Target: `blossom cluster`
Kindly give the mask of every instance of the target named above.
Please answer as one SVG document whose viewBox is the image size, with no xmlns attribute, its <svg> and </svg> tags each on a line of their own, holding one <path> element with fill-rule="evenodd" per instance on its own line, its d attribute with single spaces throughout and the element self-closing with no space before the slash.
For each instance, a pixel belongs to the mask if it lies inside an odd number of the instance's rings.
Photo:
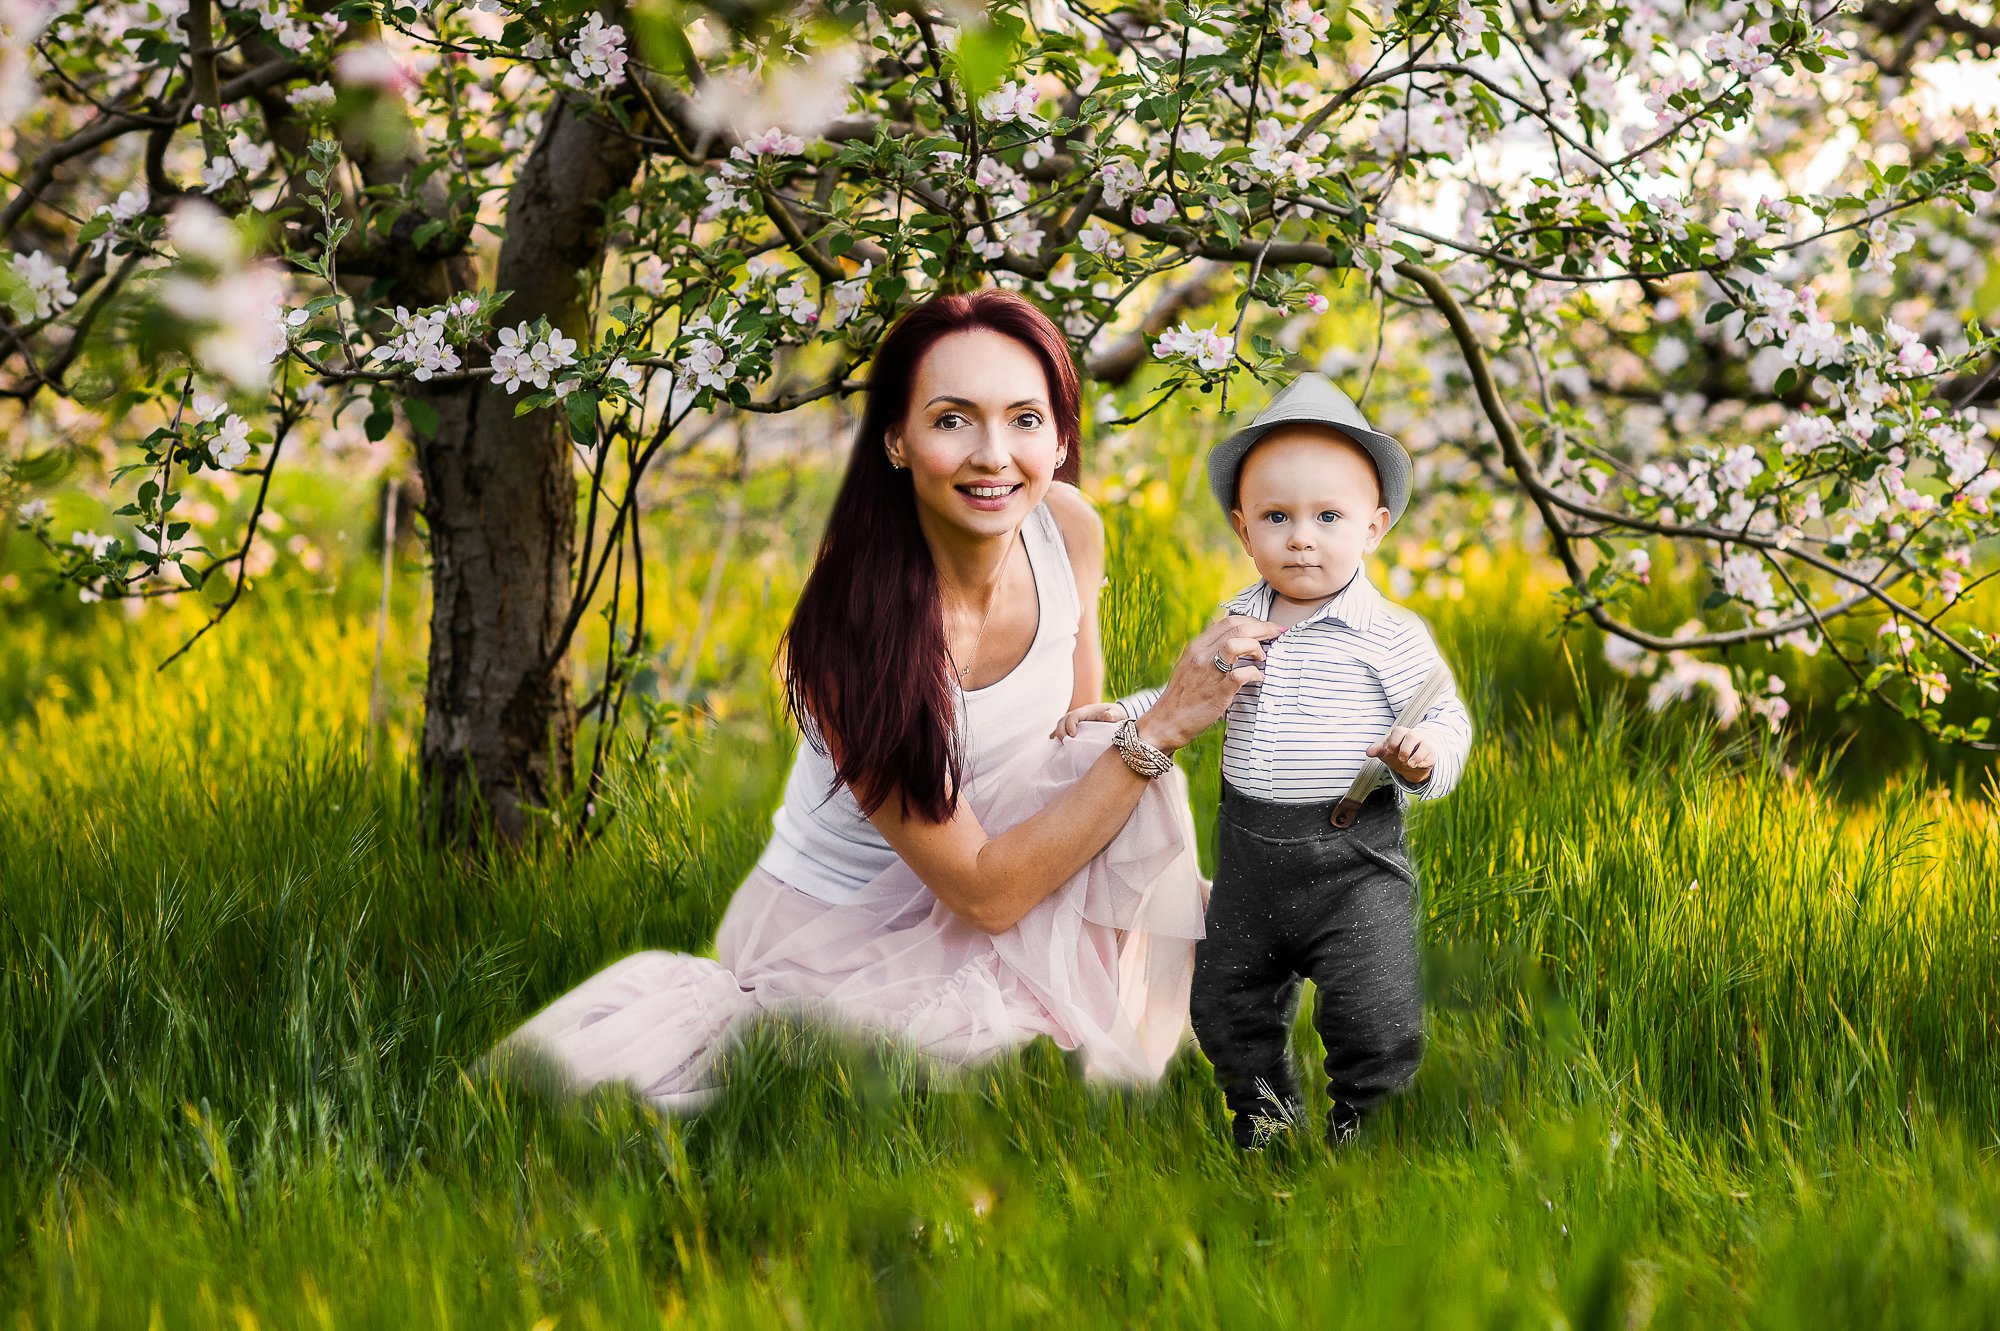
<svg viewBox="0 0 2000 1331">
<path fill-rule="evenodd" d="M 1037 113 L 1040 95 L 1033 85 L 1009 80 L 982 96 L 977 103 L 980 114 L 988 120 L 997 123 L 1018 123 L 1038 132 L 1046 128 L 1046 124 Z"/>
<path fill-rule="evenodd" d="M 1294 56 L 1304 56 L 1310 53 L 1317 42 L 1325 40 L 1330 30 L 1330 22 L 1326 16 L 1313 8 L 1310 0 L 1286 0 L 1279 11 L 1276 31 L 1287 54 Z"/>
<path fill-rule="evenodd" d="M 59 310 L 73 304 L 76 298 L 71 286 L 69 273 L 63 266 L 39 251 L 14 255 L 10 264 L 15 277 L 25 288 L 32 302 L 33 318 L 49 319 Z"/>
<path fill-rule="evenodd" d="M 601 15 L 593 12 L 583 27 L 564 46 L 571 67 L 562 76 L 564 82 L 576 89 L 585 91 L 615 87 L 624 80 L 628 57 L 625 47 L 625 33 L 622 26 L 605 23 Z"/>
<path fill-rule="evenodd" d="M 374 348 L 369 357 L 373 362 L 406 367 L 418 381 L 427 381 L 439 374 L 459 370 L 462 362 L 456 350 L 479 331 L 483 306 L 477 295 L 461 296 L 448 304 L 413 313 L 400 305 L 393 310 L 395 334 L 390 340 Z"/>
<path fill-rule="evenodd" d="M 498 345 L 492 355 L 493 382 L 511 395 L 525 385 L 548 390 L 556 373 L 576 365 L 577 342 L 539 320 L 534 326 L 524 322 L 498 332 Z M 555 384 L 559 396 L 575 388 L 575 380 L 567 379 Z"/>
<path fill-rule="evenodd" d="M 239 171 L 246 177 L 256 176 L 268 168 L 273 157 L 269 146 L 252 141 L 247 134 L 240 130 L 230 136 L 227 145 L 227 153 L 214 155 L 202 169 L 201 176 L 204 194 L 213 194 L 238 177 Z"/>
<path fill-rule="evenodd" d="M 737 370 L 731 345 L 733 334 L 732 320 L 725 319 L 719 324 L 704 312 L 683 325 L 682 334 L 689 339 L 675 367 L 675 386 L 682 394 L 703 390 L 725 391 Z"/>
<path fill-rule="evenodd" d="M 1224 334 L 1217 328 L 1196 329 L 1184 322 L 1159 335 L 1154 342 L 1154 353 L 1164 359 L 1179 359 L 1192 362 L 1198 369 L 1211 373 L 1225 369 L 1234 358 L 1236 347 L 1234 335 Z"/>
<path fill-rule="evenodd" d="M 182 261 L 160 285 L 159 300 L 181 323 L 197 365 L 246 391 L 260 391 L 267 383 L 271 366 L 288 344 L 282 312 L 286 286 L 277 265 L 252 255 L 233 225 L 212 206 L 196 198 L 179 203 L 168 219 L 166 234 L 172 250 Z"/>
<path fill-rule="evenodd" d="M 196 394 L 190 404 L 193 428 L 191 443 L 206 453 L 208 459 L 215 467 L 227 470 L 242 466 L 255 448 L 250 439 L 250 426 L 245 418 L 230 411 L 227 402 L 202 394 Z M 199 469 L 199 456 L 190 456 L 190 469 Z"/>
<path fill-rule="evenodd" d="M 310 49 L 316 35 L 330 40 L 342 34 L 347 26 L 343 20 L 329 15 L 313 15 L 287 0 L 220 0 L 224 7 L 240 13 L 254 16 L 261 28 L 281 46 L 296 54 L 304 54 Z M 180 10 L 185 11 L 187 0 L 173 0 Z"/>
</svg>

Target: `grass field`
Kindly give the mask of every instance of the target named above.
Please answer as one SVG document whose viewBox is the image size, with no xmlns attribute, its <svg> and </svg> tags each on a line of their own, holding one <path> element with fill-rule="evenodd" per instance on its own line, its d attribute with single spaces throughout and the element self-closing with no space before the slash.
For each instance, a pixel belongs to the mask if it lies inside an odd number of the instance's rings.
<svg viewBox="0 0 2000 1331">
<path fill-rule="evenodd" d="M 611 959 L 643 946 L 704 949 L 731 890 L 759 851 L 790 746 L 764 665 L 796 583 L 801 525 L 744 544 L 696 676 L 716 721 L 678 728 L 658 753 L 615 770 L 617 816 L 600 845 L 475 868 L 425 849 L 415 832 L 408 760 L 422 654 L 417 574 L 400 579 L 388 655 L 391 708 L 373 763 L 364 758 L 376 583 L 365 555 L 333 556 L 328 579 L 278 578 L 169 673 L 151 669 L 195 619 L 23 599 L 0 631 L 0 1326 L 1189 1326 L 1944 1327 L 2000 1323 L 2000 790 L 1981 764 L 1941 765 L 1892 720 L 1831 712 L 1832 668 L 1814 661 L 1793 693 L 1800 733 L 1784 748 L 1747 729 L 1718 734 L 1693 711 L 1647 715 L 1584 637 L 1550 640 L 1540 570 L 1519 556 L 1465 568 L 1466 598 L 1420 603 L 1472 694 L 1480 738 L 1461 788 L 1413 822 L 1431 974 L 1430 1050 L 1420 1081 L 1360 1150 L 1333 1159 L 1314 1144 L 1236 1160 L 1203 1061 L 1189 1052 L 1153 1094 L 1095 1091 L 1046 1045 L 942 1090 L 897 1056 L 773 1022 L 737 1049 L 724 1102 L 699 1119 L 664 1120 L 621 1093 L 564 1104 L 468 1080 L 461 1068 L 534 1008 Z M 1220 552 L 1117 515 L 1105 625 L 1114 688 L 1154 678 L 1238 573 Z M 660 622 L 689 623 L 710 561 L 699 510 L 657 546 Z M 1214 808 L 1213 736 L 1188 753 L 1200 825 Z M 1662 606 L 1700 591 L 1661 576 Z"/>
</svg>

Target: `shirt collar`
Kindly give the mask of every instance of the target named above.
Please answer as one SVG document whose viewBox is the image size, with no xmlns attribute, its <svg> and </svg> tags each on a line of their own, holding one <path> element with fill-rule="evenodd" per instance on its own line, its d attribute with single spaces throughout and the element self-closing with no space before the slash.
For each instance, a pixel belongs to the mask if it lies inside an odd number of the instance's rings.
<svg viewBox="0 0 2000 1331">
<path fill-rule="evenodd" d="M 1357 568 L 1347 584 L 1326 603 L 1293 628 L 1300 628 L 1329 619 L 1336 619 L 1358 632 L 1367 632 L 1372 628 L 1380 596 L 1366 576 L 1365 568 Z M 1224 607 L 1228 612 L 1267 618 L 1275 599 L 1275 591 L 1265 579 L 1260 579 L 1235 597 Z"/>
</svg>

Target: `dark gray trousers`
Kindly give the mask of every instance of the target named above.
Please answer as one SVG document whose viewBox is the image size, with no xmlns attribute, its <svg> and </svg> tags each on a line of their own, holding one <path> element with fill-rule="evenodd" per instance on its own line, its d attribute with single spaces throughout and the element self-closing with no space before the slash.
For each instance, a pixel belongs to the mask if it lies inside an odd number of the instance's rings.
<svg viewBox="0 0 2000 1331">
<path fill-rule="evenodd" d="M 1259 1117 L 1295 1118 L 1302 1106 L 1288 1042 L 1301 976 L 1317 986 L 1314 1022 L 1326 1050 L 1325 1067 L 1331 1098 L 1329 1133 L 1344 1136 L 1366 1112 L 1409 1083 L 1421 1060 L 1423 1045 L 1417 942 L 1418 885 L 1393 787 L 1378 788 L 1347 830 L 1329 825 L 1330 804 L 1281 804 L 1246 797 L 1225 782 L 1218 814 L 1218 868 L 1206 917 L 1206 936 L 1197 947 L 1191 1004 L 1192 1024 L 1232 1113 L 1232 1127 L 1238 1146 L 1255 1143 Z"/>
</svg>

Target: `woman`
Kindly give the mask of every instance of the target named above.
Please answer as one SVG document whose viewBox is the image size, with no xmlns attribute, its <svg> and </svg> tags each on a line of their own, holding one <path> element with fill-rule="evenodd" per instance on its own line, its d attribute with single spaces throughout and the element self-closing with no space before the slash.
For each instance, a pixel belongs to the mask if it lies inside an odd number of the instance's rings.
<svg viewBox="0 0 2000 1331">
<path fill-rule="evenodd" d="M 1051 734 L 1071 706 L 1101 698 L 1103 668 L 1094 611 L 1103 566 L 1102 527 L 1078 490 L 1080 391 L 1065 339 L 1039 310 L 1012 293 L 991 290 L 934 298 L 901 317 L 877 349 L 857 442 L 814 566 L 784 639 L 788 701 L 804 735 L 767 850 L 734 896 L 717 933 L 717 961 L 652 950 L 623 959 L 555 1001 L 500 1046 L 546 1055 L 574 1088 L 622 1080 L 666 1107 L 693 1108 L 714 1091 L 710 1070 L 733 1025 L 761 1010 L 805 1010 L 836 1025 L 878 1031 L 958 1064 L 1046 1035 L 1082 1053 L 1087 1073 L 1130 1080 L 1155 1080 L 1185 1035 L 1187 992 L 1204 899 L 1184 781 L 1164 758 L 1220 718 L 1236 688 L 1255 680 L 1272 624 L 1240 616 L 1218 621 L 1193 642 L 1159 702 L 1121 735 L 1095 724 L 1065 742 Z"/>
</svg>

